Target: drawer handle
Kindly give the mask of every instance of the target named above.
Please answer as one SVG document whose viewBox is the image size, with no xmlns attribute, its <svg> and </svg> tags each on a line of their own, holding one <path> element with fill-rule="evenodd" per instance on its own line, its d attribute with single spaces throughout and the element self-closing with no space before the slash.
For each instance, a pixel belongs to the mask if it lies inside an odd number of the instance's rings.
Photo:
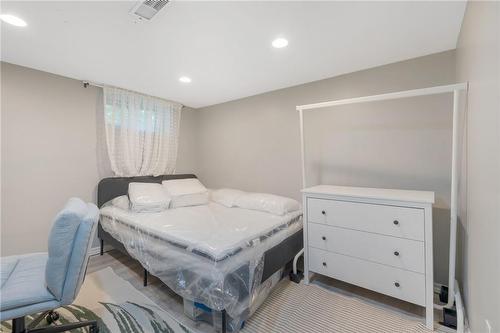
<svg viewBox="0 0 500 333">
<path fill-rule="evenodd" d="M 395 256 L 399 256 L 400 253 L 397 251 L 395 251 L 394 254 Z"/>
<path fill-rule="evenodd" d="M 394 282 L 395 287 L 399 287 L 398 288 L 400 287 L 400 283 L 398 282 Z"/>
<path fill-rule="evenodd" d="M 326 211 L 323 210 L 321 213 L 324 215 L 326 215 Z"/>
<path fill-rule="evenodd" d="M 322 240 L 324 240 L 325 242 L 326 238 L 325 236 L 324 236 L 322 236 Z"/>
<path fill-rule="evenodd" d="M 399 226 L 399 221 L 398 220 L 394 220 L 393 223 L 393 224 L 397 226 L 398 224 Z"/>
<path fill-rule="evenodd" d="M 328 265 L 326 264 L 328 263 L 324 262 L 321 264 L 325 267 Z"/>
</svg>

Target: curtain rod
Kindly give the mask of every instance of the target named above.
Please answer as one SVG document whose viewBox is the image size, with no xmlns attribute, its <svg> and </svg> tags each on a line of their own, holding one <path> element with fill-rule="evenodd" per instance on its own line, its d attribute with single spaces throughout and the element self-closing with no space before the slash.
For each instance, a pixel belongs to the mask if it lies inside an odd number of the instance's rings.
<svg viewBox="0 0 500 333">
<path fill-rule="evenodd" d="M 116 87 L 116 88 L 128 91 L 146 96 L 154 98 L 161 99 L 170 103 L 174 103 L 180 105 L 181 107 L 185 107 L 185 105 L 181 103 L 169 100 L 159 97 L 142 93 L 127 89 L 119 87 Z M 83 86 L 84 88 L 88 88 L 89 86 L 93 86 L 101 88 L 103 88 L 106 86 L 103 84 L 84 80 L 83 82 L 82 80 Z"/>
<path fill-rule="evenodd" d="M 89 85 L 102 88 L 105 86 L 102 84 L 97 83 L 89 81 L 82 81 L 84 88 L 87 88 Z"/>
</svg>

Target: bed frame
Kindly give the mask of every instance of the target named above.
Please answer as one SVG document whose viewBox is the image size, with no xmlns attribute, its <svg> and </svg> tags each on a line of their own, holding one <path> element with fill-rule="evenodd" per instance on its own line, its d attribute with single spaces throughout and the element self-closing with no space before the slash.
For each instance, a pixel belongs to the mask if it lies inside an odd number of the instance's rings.
<svg viewBox="0 0 500 333">
<path fill-rule="evenodd" d="M 261 282 L 263 282 L 280 269 L 284 267 L 290 269 L 295 256 L 303 247 L 303 234 L 302 229 L 287 238 L 279 244 L 266 251 L 264 258 L 264 267 Z M 97 192 L 97 201 L 99 208 L 112 199 L 128 193 L 128 185 L 132 182 L 160 183 L 164 180 L 179 179 L 198 178 L 193 174 L 180 174 L 176 175 L 147 176 L 129 177 L 120 177 L 104 178 L 99 182 Z M 124 245 L 113 237 L 103 229 L 100 223 L 98 225 L 98 236 L 100 240 L 100 254 L 103 255 L 105 243 L 111 245 L 114 249 L 118 250 L 128 256 L 130 256 Z M 144 286 L 147 286 L 148 275 L 148 271 L 144 268 Z M 225 333 L 225 311 L 222 311 L 223 329 Z"/>
</svg>

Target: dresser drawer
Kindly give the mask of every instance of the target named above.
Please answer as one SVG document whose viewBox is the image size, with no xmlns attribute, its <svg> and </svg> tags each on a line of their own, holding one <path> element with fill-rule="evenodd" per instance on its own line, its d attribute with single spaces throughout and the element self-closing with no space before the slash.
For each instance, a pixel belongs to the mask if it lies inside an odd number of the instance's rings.
<svg viewBox="0 0 500 333">
<path fill-rule="evenodd" d="M 307 198 L 307 212 L 308 222 L 323 224 L 388 235 L 398 237 L 422 241 L 424 240 L 424 209 L 382 205 L 334 200 L 330 200 L 311 198 Z"/>
<path fill-rule="evenodd" d="M 313 223 L 308 223 L 308 244 L 313 247 L 333 252 L 392 266 L 403 269 L 421 273 L 425 273 L 425 251 L 423 242 L 354 230 Z"/>
<path fill-rule="evenodd" d="M 379 264 L 318 249 L 309 247 L 309 270 L 331 277 L 400 299 L 416 304 L 425 306 L 425 275 Z"/>
</svg>

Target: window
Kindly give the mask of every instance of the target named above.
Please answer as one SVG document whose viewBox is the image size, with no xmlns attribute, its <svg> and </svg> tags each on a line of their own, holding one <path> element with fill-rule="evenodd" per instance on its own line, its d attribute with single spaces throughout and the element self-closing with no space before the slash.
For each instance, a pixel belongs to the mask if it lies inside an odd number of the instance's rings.
<svg viewBox="0 0 500 333">
<path fill-rule="evenodd" d="M 182 105 L 157 98 L 113 87 L 104 87 L 104 117 L 107 147 L 112 170 L 118 176 L 156 175 L 173 173 L 175 169 L 180 118 Z"/>
</svg>

